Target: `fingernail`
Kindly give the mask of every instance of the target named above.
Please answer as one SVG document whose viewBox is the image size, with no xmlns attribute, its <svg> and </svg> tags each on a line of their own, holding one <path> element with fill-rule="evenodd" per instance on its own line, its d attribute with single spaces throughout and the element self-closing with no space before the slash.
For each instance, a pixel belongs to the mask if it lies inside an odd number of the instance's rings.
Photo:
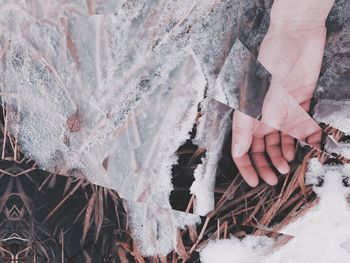
<svg viewBox="0 0 350 263">
<path fill-rule="evenodd" d="M 247 184 L 251 187 L 254 188 L 258 186 L 259 182 L 258 180 L 253 180 L 255 181 L 251 181 Z"/>
<path fill-rule="evenodd" d="M 278 178 L 276 177 L 272 177 L 274 178 L 270 178 L 268 184 L 272 186 L 276 185 L 278 182 Z"/>
<path fill-rule="evenodd" d="M 238 144 L 234 144 L 232 147 L 232 156 L 235 157 L 240 157 L 241 153 L 241 146 Z"/>
</svg>

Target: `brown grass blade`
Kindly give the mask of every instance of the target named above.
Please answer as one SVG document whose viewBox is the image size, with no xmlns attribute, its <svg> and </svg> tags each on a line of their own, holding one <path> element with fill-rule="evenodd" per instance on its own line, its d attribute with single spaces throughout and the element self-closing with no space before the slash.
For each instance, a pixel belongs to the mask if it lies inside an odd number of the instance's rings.
<svg viewBox="0 0 350 263">
<path fill-rule="evenodd" d="M 95 244 L 97 241 L 102 227 L 104 216 L 104 211 L 103 192 L 102 187 L 98 187 L 97 194 L 95 209 Z"/>
<path fill-rule="evenodd" d="M 82 243 L 83 243 L 86 237 L 88 231 L 90 227 L 91 218 L 92 214 L 96 199 L 97 195 L 97 191 L 94 191 L 92 195 L 89 200 L 86 211 L 85 216 L 83 227 Z"/>
<path fill-rule="evenodd" d="M 185 260 L 189 259 L 189 256 L 188 252 L 187 252 L 182 239 L 182 235 L 180 230 L 178 228 L 177 233 L 176 246 L 176 250 L 179 255 L 181 258 L 181 259 L 185 261 Z"/>
</svg>

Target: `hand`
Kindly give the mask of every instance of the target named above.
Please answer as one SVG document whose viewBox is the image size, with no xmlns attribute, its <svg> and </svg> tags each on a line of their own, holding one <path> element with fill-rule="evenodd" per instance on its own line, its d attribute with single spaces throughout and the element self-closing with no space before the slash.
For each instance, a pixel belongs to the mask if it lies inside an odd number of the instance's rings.
<svg viewBox="0 0 350 263">
<path fill-rule="evenodd" d="M 281 88 L 272 84 L 265 98 L 263 107 L 262 120 L 261 122 L 245 114 L 235 110 L 233 117 L 232 136 L 232 157 L 245 181 L 252 187 L 257 186 L 259 182 L 258 175 L 268 184 L 273 185 L 277 183 L 278 179 L 276 174 L 270 166 L 268 158 L 279 173 L 284 174 L 289 172 L 289 162 L 294 159 L 295 146 L 293 137 L 303 140 L 316 147 L 320 147 L 321 129 L 302 108 Z M 287 135 L 291 133 L 294 137 Z"/>
<path fill-rule="evenodd" d="M 252 187 L 257 186 L 259 182 L 258 175 L 266 182 L 271 185 L 275 185 L 278 180 L 276 175 L 270 166 L 265 154 L 267 152 L 274 166 L 280 173 L 284 174 L 289 172 L 289 168 L 288 161 L 291 161 L 294 157 L 294 139 L 256 120 L 245 114 L 235 110 L 233 117 L 232 140 L 232 156 L 235 163 L 245 181 Z"/>
</svg>

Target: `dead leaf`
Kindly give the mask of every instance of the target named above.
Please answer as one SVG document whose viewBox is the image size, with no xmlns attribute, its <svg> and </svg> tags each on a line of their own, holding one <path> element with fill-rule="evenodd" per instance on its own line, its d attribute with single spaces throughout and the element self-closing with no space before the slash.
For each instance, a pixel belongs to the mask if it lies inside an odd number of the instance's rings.
<svg viewBox="0 0 350 263">
<path fill-rule="evenodd" d="M 103 160 L 102 165 L 105 170 L 109 169 L 108 168 L 108 166 L 109 156 L 108 156 Z"/>
<path fill-rule="evenodd" d="M 119 257 L 119 259 L 121 263 L 129 263 L 129 260 L 127 259 L 126 252 L 120 247 L 119 247 L 117 252 Z"/>
<path fill-rule="evenodd" d="M 68 118 L 67 123 L 68 128 L 70 132 L 77 132 L 79 131 L 81 127 L 81 123 L 80 116 L 78 109 L 77 110 L 73 115 L 72 115 Z"/>
</svg>

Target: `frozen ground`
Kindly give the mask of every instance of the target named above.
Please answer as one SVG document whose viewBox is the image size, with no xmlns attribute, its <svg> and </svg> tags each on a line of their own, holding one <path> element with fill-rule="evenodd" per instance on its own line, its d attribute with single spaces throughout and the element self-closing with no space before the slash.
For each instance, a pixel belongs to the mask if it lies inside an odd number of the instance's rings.
<svg viewBox="0 0 350 263">
<path fill-rule="evenodd" d="M 347 200 L 350 192 L 350 188 L 343 186 L 343 179 L 350 176 L 350 165 L 340 166 L 321 166 L 319 162 L 315 159 L 310 160 L 307 175 L 307 182 L 312 183 L 318 182 L 317 178 L 321 178 L 325 181 L 322 186 L 314 186 L 314 190 L 320 198 L 320 203 L 303 216 L 280 231 L 283 234 L 294 236 L 294 238 L 276 251 L 271 248 L 273 243 L 264 242 L 261 246 L 261 237 L 249 237 L 239 241 L 235 237 L 228 240 L 221 240 L 210 243 L 201 253 L 202 263 L 247 262 L 276 263 L 280 262 L 293 263 L 297 262 L 306 263 L 327 263 L 331 262 L 344 263 L 348 262 L 350 254 L 350 213 L 349 204 Z"/>
<path fill-rule="evenodd" d="M 261 1 L 256 5 L 252 2 L 224 0 L 186 1 L 145 0 L 73 1 L 41 1 L 1 0 L 0 19 L 1 30 L 0 47 L 1 51 L 0 78 L 2 104 L 7 111 L 5 129 L 15 136 L 26 156 L 36 161 L 39 167 L 52 172 L 75 176 L 84 176 L 94 183 L 115 189 L 129 203 L 131 222 L 144 254 L 165 254 L 176 247 L 176 227 L 198 223 L 199 216 L 172 212 L 169 202 L 169 194 L 172 189 L 171 180 L 171 167 L 177 160 L 175 152 L 188 138 L 196 119 L 198 103 L 202 102 L 202 116 L 195 141 L 199 146 L 207 148 L 207 155 L 195 173 L 196 180 L 191 190 L 198 196 L 195 206 L 195 212 L 203 216 L 214 207 L 213 191 L 217 162 L 220 158 L 223 141 L 229 130 L 231 109 L 226 106 L 203 102 L 204 96 L 217 97 L 232 107 L 237 106 L 237 94 L 231 94 L 230 85 L 238 85 L 230 71 L 233 67 L 239 74 L 241 69 L 234 56 L 245 56 L 238 53 L 239 47 L 231 48 L 237 36 L 237 17 L 245 12 L 240 36 L 243 44 L 253 50 L 258 46 L 267 27 L 268 16 L 261 17 L 262 25 L 254 29 L 256 15 L 271 4 L 269 0 Z"/>
</svg>

